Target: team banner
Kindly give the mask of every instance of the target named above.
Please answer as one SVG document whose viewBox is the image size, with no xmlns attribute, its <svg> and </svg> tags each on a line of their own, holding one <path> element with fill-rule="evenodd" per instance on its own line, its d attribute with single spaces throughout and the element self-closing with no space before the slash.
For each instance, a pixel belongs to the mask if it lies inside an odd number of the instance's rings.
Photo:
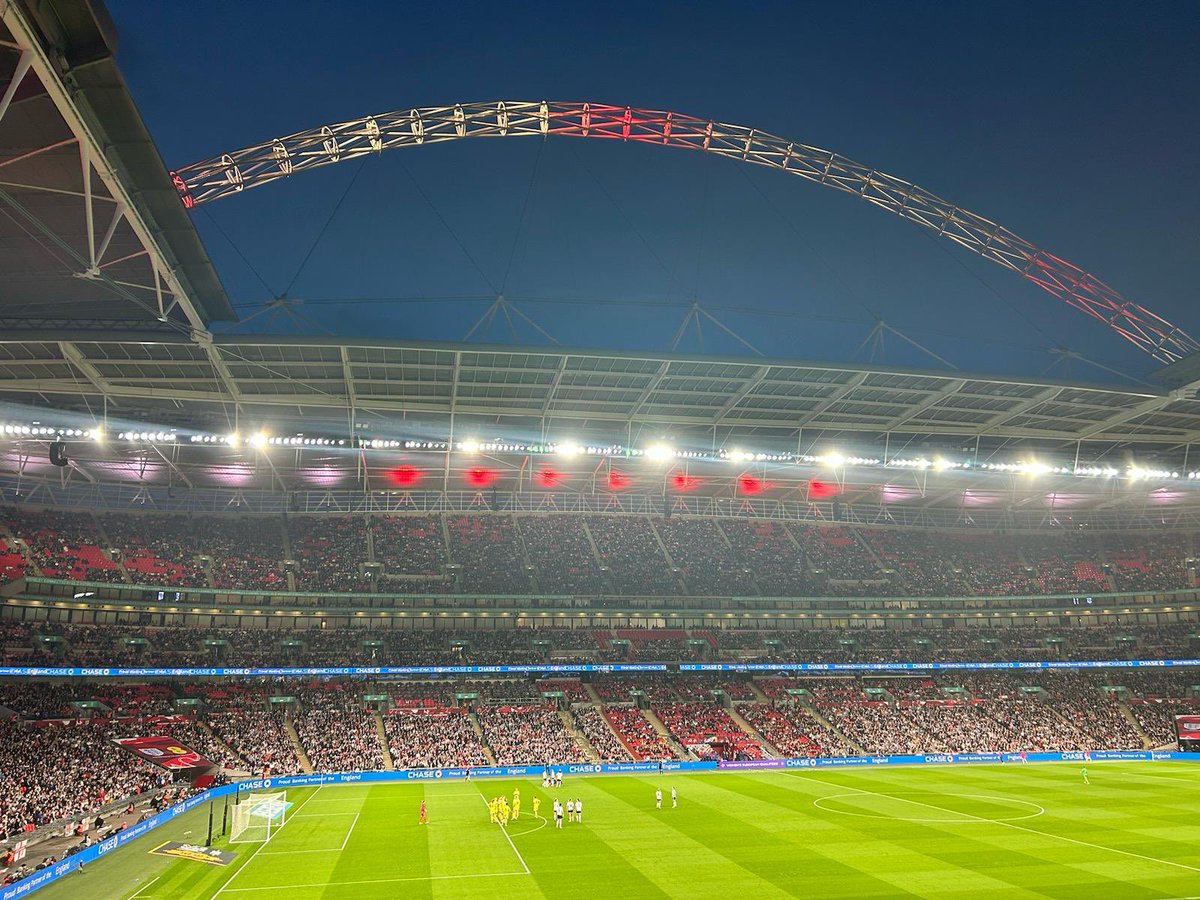
<svg viewBox="0 0 1200 900">
<path fill-rule="evenodd" d="M 176 858 L 187 859 L 213 865 L 224 866 L 228 865 L 236 859 L 237 854 L 229 851 L 192 844 L 171 841 L 160 845 L 149 851 L 151 854 Z"/>
<path fill-rule="evenodd" d="M 1200 715 L 1176 715 L 1175 722 L 1177 737 L 1179 741 L 1189 741 L 1196 742 L 1200 741 Z"/>
<path fill-rule="evenodd" d="M 169 735 L 118 738 L 113 741 L 126 750 L 145 760 L 172 771 L 213 768 L 216 764 L 201 754 Z"/>
</svg>

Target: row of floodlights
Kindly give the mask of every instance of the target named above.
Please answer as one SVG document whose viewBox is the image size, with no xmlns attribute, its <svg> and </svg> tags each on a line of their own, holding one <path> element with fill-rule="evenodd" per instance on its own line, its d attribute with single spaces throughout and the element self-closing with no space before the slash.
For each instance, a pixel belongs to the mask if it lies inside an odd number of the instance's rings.
<svg viewBox="0 0 1200 900">
<path fill-rule="evenodd" d="M 56 438 L 71 437 L 99 440 L 103 438 L 103 431 L 99 429 L 60 428 L 38 425 L 27 425 L 5 424 L 0 427 L 0 434 L 15 437 L 52 437 Z"/>
<path fill-rule="evenodd" d="M 995 462 L 974 463 L 943 458 L 901 457 L 885 459 L 829 452 L 817 455 L 782 452 L 762 452 L 727 449 L 716 451 L 681 450 L 662 443 L 636 448 L 619 445 L 583 445 L 570 442 L 532 443 L 466 440 L 454 442 L 434 440 L 408 440 L 361 438 L 351 439 L 303 436 L 272 436 L 260 431 L 244 440 L 255 448 L 280 447 L 355 447 L 374 450 L 399 450 L 503 454 L 526 453 L 545 455 L 639 458 L 657 460 L 795 463 L 839 469 L 846 467 L 882 467 L 921 471 L 976 470 L 1034 476 L 1050 474 L 1114 478 L 1123 474 L 1133 480 L 1168 480 L 1181 478 L 1180 471 L 1132 466 L 1123 470 L 1110 466 L 1085 465 L 1055 466 L 1041 461 Z M 61 428 L 39 424 L 10 424 L 0 425 L 0 434 L 11 437 L 104 439 L 103 429 Z M 180 439 L 175 431 L 121 431 L 117 436 L 119 440 L 137 443 L 175 444 Z M 225 434 L 192 434 L 186 440 L 193 445 L 239 446 L 243 440 L 237 432 Z M 1188 480 L 1200 480 L 1200 470 L 1185 473 Z"/>
</svg>

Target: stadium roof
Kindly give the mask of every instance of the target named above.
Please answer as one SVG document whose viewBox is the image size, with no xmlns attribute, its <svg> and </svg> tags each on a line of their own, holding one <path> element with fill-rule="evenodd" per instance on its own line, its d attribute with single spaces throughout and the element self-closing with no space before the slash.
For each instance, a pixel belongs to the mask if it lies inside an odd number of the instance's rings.
<svg viewBox="0 0 1200 900">
<path fill-rule="evenodd" d="M 1063 463 L 1186 469 L 1189 444 L 1200 439 L 1200 374 L 1189 357 L 1171 367 L 1164 385 L 1106 385 L 845 363 L 540 347 L 211 334 L 209 323 L 236 316 L 112 59 L 113 31 L 102 6 L 82 0 L 7 3 L 0 11 L 0 405 L 0 422 L 180 433 L 322 434 L 348 439 L 347 451 L 363 438 L 532 442 L 557 441 L 636 447 L 663 440 L 683 449 L 858 453 L 874 456 L 968 454 L 977 461 L 1040 454 Z M 279 493 L 300 490 L 313 470 L 310 449 L 263 464 L 249 447 L 91 445 L 71 448 L 75 464 L 64 472 L 47 467 L 44 448 L 53 435 L 0 436 L 0 475 L 58 480 L 228 485 L 228 465 L 247 465 L 251 476 L 241 482 Z M 366 462 L 360 453 L 325 448 L 320 463 L 327 485 L 346 479 L 364 491 L 395 459 Z M 1106 489 L 1081 487 L 1077 478 L 1068 488 L 1085 507 L 1124 502 Z M 863 496 L 875 497 L 889 485 L 886 473 L 862 477 Z M 446 455 L 439 469 L 444 489 L 464 465 Z M 962 487 L 944 493 L 947 505 L 962 503 Z M 1191 504 L 1193 491 L 1182 491 L 1169 502 Z M 802 492 L 807 476 L 794 475 L 794 490 Z M 919 503 L 939 502 L 921 489 Z"/>
<path fill-rule="evenodd" d="M 376 431 L 388 431 L 382 420 L 411 416 L 446 438 L 480 426 L 506 438 L 544 436 L 548 429 L 580 430 L 624 439 L 649 427 L 706 440 L 755 435 L 794 446 L 800 432 L 845 435 L 848 440 L 881 444 L 889 435 L 923 438 L 1025 440 L 1044 447 L 1085 441 L 1101 453 L 1114 446 L 1138 444 L 1151 451 L 1170 452 L 1200 438 L 1200 405 L 1194 385 L 1174 388 L 1117 386 L 868 365 L 713 356 L 630 353 L 595 350 L 400 341 L 216 336 L 210 348 L 170 334 L 9 329 L 0 338 L 0 399 L 86 412 L 107 399 L 111 416 L 178 427 L 227 427 L 232 408 L 248 427 L 346 426 L 346 410 L 375 415 Z"/>
<path fill-rule="evenodd" d="M 0 330 L 71 325 L 98 328 L 120 326 L 185 332 L 234 315 L 220 281 L 174 188 L 112 57 L 115 37 L 108 15 L 99 3 L 52 0 L 35 4 L 5 3 L 0 16 L 0 268 L 5 278 L 0 294 Z"/>
</svg>

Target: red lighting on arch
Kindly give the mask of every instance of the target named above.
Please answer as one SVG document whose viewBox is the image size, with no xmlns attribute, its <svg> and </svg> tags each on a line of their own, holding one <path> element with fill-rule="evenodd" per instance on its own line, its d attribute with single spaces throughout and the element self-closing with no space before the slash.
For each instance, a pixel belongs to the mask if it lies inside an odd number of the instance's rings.
<svg viewBox="0 0 1200 900">
<path fill-rule="evenodd" d="M 387 473 L 387 477 L 392 484 L 401 487 L 412 487 L 418 484 L 421 480 L 423 476 L 422 471 L 410 465 L 401 465 L 391 470 Z"/>
<path fill-rule="evenodd" d="M 809 495 L 810 499 L 826 499 L 835 496 L 840 493 L 840 488 L 835 484 L 831 484 L 814 478 L 809 481 L 808 486 Z"/>
<path fill-rule="evenodd" d="M 610 469 L 607 474 L 607 484 L 609 489 L 614 490 L 622 490 L 631 486 L 632 480 L 630 476 L 625 473 L 615 469 Z"/>
<path fill-rule="evenodd" d="M 764 480 L 756 476 L 749 474 L 741 474 L 737 480 L 737 489 L 739 493 L 749 495 L 759 494 L 769 487 L 768 483 Z"/>
<path fill-rule="evenodd" d="M 486 487 L 491 485 L 498 479 L 498 473 L 494 470 L 482 467 L 472 467 L 466 471 L 464 477 L 467 483 L 473 487 Z"/>
<path fill-rule="evenodd" d="M 563 473 L 550 468 L 539 469 L 535 476 L 535 479 L 538 485 L 545 488 L 552 488 L 560 486 L 566 478 Z"/>
<path fill-rule="evenodd" d="M 691 475 L 681 470 L 671 474 L 671 485 L 675 491 L 683 492 L 687 492 L 695 490 L 702 485 L 702 480 L 697 476 Z"/>
</svg>

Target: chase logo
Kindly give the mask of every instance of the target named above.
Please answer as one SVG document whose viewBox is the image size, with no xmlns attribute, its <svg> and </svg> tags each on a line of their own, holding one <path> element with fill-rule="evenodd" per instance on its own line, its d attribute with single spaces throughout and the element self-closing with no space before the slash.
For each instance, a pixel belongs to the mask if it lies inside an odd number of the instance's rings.
<svg viewBox="0 0 1200 900">
<path fill-rule="evenodd" d="M 1068 761 L 1081 761 L 1085 759 L 1085 754 L 1082 752 L 1065 752 L 1061 754 L 1061 759 Z"/>
</svg>

